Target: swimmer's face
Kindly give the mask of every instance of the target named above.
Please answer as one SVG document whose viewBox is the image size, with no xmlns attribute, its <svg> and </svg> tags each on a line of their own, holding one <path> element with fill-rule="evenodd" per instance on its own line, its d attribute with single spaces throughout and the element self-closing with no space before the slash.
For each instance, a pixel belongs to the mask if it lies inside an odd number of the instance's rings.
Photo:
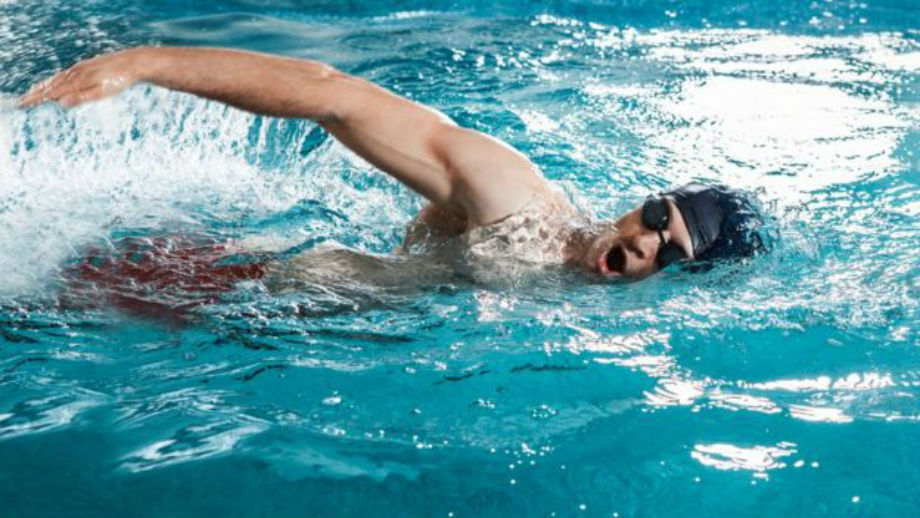
<svg viewBox="0 0 920 518">
<path fill-rule="evenodd" d="M 641 206 L 625 214 L 612 225 L 603 230 L 589 243 L 583 262 L 585 267 L 605 277 L 638 280 L 653 274 L 660 270 L 658 260 L 660 250 L 669 243 L 673 243 L 685 258 L 692 258 L 692 241 L 680 212 L 671 200 L 664 199 L 669 222 L 661 233 L 648 227 L 643 221 Z"/>
</svg>

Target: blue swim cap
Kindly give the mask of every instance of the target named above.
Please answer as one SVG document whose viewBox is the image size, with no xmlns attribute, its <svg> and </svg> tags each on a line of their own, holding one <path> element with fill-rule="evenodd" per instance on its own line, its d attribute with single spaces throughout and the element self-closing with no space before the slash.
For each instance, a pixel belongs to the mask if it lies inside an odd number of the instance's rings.
<svg viewBox="0 0 920 518">
<path fill-rule="evenodd" d="M 763 217 L 752 199 L 743 192 L 720 185 L 709 186 L 696 183 L 691 183 L 663 194 L 672 200 L 681 212 L 691 237 L 695 261 L 749 257 L 768 250 L 761 233 L 764 223 Z"/>
</svg>

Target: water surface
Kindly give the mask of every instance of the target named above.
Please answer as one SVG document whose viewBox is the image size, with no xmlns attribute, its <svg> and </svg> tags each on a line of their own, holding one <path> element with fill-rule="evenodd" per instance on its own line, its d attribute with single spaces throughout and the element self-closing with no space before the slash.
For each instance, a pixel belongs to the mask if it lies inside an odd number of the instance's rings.
<svg viewBox="0 0 920 518">
<path fill-rule="evenodd" d="M 918 324 L 920 215 L 920 103 L 920 14 L 913 2 L 768 2 L 562 1 L 545 4 L 474 2 L 118 2 L 69 4 L 27 1 L 0 5 L 0 92 L 0 328 L 0 501 L 9 516 L 300 516 L 650 516 L 769 516 L 916 515 L 920 380 Z M 692 180 L 719 181 L 758 192 L 781 235 L 774 251 L 745 265 L 695 273 L 671 270 L 639 284 L 611 285 L 550 272 L 540 281 L 497 286 L 450 283 L 407 292 L 362 283 L 270 294 L 251 281 L 193 310 L 181 321 L 125 311 L 99 300 L 68 301 L 67 271 L 93 251 L 135 240 L 175 237 L 282 242 L 305 248 L 331 241 L 364 253 L 386 254 L 400 243 L 404 224 L 422 204 L 418 197 L 354 156 L 311 123 L 255 117 L 217 104 L 141 85 L 114 99 L 66 112 L 51 104 L 20 112 L 9 103 L 31 83 L 84 57 L 137 44 L 230 46 L 322 60 L 443 110 L 462 124 L 498 136 L 524 151 L 585 210 L 611 218 L 651 192 Z"/>
</svg>

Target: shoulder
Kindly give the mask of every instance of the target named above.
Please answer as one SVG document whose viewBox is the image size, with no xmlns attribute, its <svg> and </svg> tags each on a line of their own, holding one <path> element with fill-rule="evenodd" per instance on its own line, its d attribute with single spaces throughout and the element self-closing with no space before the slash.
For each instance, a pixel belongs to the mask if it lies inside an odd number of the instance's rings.
<svg viewBox="0 0 920 518">
<path fill-rule="evenodd" d="M 507 143 L 495 137 L 473 130 L 445 124 L 432 140 L 434 149 L 449 176 L 453 188 L 449 206 L 463 211 L 472 224 L 481 225 L 497 220 L 516 211 L 531 199 L 533 195 L 547 189 L 547 183 L 538 167 L 522 153 Z"/>
</svg>

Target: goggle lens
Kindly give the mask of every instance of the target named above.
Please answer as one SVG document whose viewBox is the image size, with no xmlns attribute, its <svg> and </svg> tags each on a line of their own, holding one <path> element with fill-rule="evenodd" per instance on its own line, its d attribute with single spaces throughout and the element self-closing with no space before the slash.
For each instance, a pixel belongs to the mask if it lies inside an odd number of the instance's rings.
<svg viewBox="0 0 920 518">
<path fill-rule="evenodd" d="M 687 258 L 682 248 L 672 241 L 669 242 L 664 239 L 663 231 L 667 228 L 670 222 L 668 204 L 664 198 L 649 198 L 643 204 L 641 211 L 642 223 L 647 229 L 657 231 L 661 241 L 661 245 L 656 255 L 656 264 L 659 269 L 663 269 L 672 263 Z"/>
</svg>

